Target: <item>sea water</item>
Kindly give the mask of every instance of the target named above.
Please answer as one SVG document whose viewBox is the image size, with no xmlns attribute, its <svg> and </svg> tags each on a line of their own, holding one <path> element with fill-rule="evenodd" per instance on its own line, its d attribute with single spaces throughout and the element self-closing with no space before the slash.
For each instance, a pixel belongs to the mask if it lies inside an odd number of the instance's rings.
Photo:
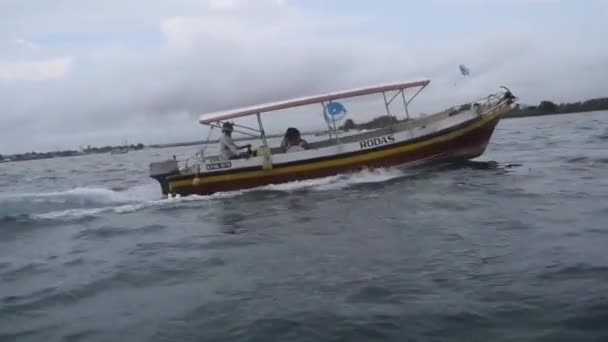
<svg viewBox="0 0 608 342">
<path fill-rule="evenodd" d="M 385 169 L 207 196 L 161 199 L 159 185 L 147 177 L 148 163 L 176 155 L 181 158 L 194 154 L 199 147 L 142 150 L 119 155 L 98 155 L 0 164 L 0 341 L 608 341 L 608 112 L 501 120 L 485 154 L 472 162 L 406 171 Z"/>
</svg>

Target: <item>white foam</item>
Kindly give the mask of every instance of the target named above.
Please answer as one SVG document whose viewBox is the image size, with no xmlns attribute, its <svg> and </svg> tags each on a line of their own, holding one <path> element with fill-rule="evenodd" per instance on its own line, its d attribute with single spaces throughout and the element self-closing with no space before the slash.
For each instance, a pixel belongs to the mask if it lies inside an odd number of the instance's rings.
<svg viewBox="0 0 608 342">
<path fill-rule="evenodd" d="M 287 192 L 291 192 L 306 189 L 311 189 L 328 185 L 336 181 L 341 176 L 331 176 L 329 177 L 299 181 L 287 182 L 289 183 L 274 184 L 256 188 L 248 191 L 262 190 L 283 191 Z"/>
<path fill-rule="evenodd" d="M 127 205 L 116 207 L 112 209 L 115 213 L 121 214 L 128 213 L 133 213 L 145 208 L 148 205 L 144 204 L 133 204 L 131 205 Z"/>
<path fill-rule="evenodd" d="M 392 179 L 404 176 L 404 172 L 394 169 L 376 169 L 374 170 L 366 170 L 351 174 L 347 174 L 337 178 L 335 181 L 315 187 L 314 190 L 321 191 L 340 190 L 353 185 L 371 183 L 383 182 Z"/>
<path fill-rule="evenodd" d="M 31 217 L 35 219 L 50 220 L 54 220 L 68 218 L 81 218 L 90 216 L 94 216 L 106 211 L 112 210 L 108 208 L 96 208 L 94 209 L 71 209 L 60 211 L 56 211 L 40 214 L 31 215 Z"/>
<path fill-rule="evenodd" d="M 153 201 L 159 198 L 160 194 L 160 187 L 158 183 L 154 182 L 155 183 L 150 183 L 138 185 L 128 189 L 119 193 L 122 198 L 126 199 L 131 202 Z"/>
<path fill-rule="evenodd" d="M 122 204 L 113 206 L 107 206 L 96 208 L 79 208 L 56 211 L 41 214 L 31 215 L 36 219 L 56 220 L 61 219 L 77 219 L 87 217 L 91 217 L 110 212 L 121 214 L 133 213 L 155 206 L 179 205 L 179 203 L 200 202 L 206 202 L 237 197 L 246 193 L 264 190 L 291 192 L 302 190 L 325 191 L 340 190 L 352 185 L 387 181 L 405 175 L 402 171 L 391 169 L 376 169 L 341 175 L 265 186 L 244 190 L 228 192 L 223 192 L 205 196 L 194 195 L 190 196 L 151 200 L 151 198 L 158 198 L 160 189 L 156 186 L 143 185 L 121 192 L 100 188 L 78 188 L 63 192 L 40 194 L 42 196 L 64 196 L 68 194 L 73 195 L 94 197 L 98 200 L 103 199 L 109 203 Z"/>
<path fill-rule="evenodd" d="M 104 213 L 113 212 L 119 214 L 133 213 L 151 206 L 161 204 L 160 200 L 155 202 L 136 204 L 130 204 L 118 206 L 87 209 L 71 209 L 51 212 L 40 214 L 31 215 L 32 218 L 37 219 L 48 220 L 71 219 L 78 219 L 88 217 L 94 217 Z"/>
<path fill-rule="evenodd" d="M 30 200 L 37 202 L 64 203 L 76 201 L 83 202 L 106 203 L 112 203 L 128 201 L 128 197 L 121 193 L 106 188 L 86 187 L 80 187 L 63 191 L 41 193 L 31 193 L 9 194 L 2 195 L 2 199 L 9 200 Z"/>
<path fill-rule="evenodd" d="M 68 203 L 72 202 L 83 203 L 91 203 L 106 204 L 119 203 L 138 202 L 150 200 L 159 197 L 158 188 L 158 184 L 143 184 L 121 191 L 117 191 L 100 187 L 79 187 L 67 190 L 41 193 L 0 194 L 0 200 L 7 201 L 20 201 L 25 200 L 40 203 Z"/>
<path fill-rule="evenodd" d="M 395 169 L 377 169 L 373 170 L 366 170 L 354 173 L 344 174 L 321 178 L 264 186 L 252 189 L 246 191 L 267 190 L 291 192 L 295 191 L 308 189 L 318 191 L 340 190 L 352 185 L 368 183 L 381 182 L 403 176 L 405 172 Z"/>
</svg>

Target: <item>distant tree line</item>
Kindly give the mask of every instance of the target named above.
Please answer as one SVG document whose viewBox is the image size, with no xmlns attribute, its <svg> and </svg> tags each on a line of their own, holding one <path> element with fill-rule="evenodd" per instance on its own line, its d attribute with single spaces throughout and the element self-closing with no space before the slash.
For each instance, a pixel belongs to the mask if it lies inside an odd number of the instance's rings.
<svg viewBox="0 0 608 342">
<path fill-rule="evenodd" d="M 107 153 L 117 149 L 142 150 L 145 146 L 140 143 L 135 145 L 94 147 L 81 148 L 81 151 L 71 150 L 67 150 L 48 152 L 29 152 L 20 154 L 8 155 L 0 155 L 0 162 L 5 161 L 20 161 L 40 159 L 46 159 L 58 157 L 65 157 L 92 154 Z"/>
<path fill-rule="evenodd" d="M 545 100 L 540 102 L 537 106 L 532 106 L 524 107 L 517 105 L 512 111 L 507 114 L 507 117 L 516 117 L 535 116 L 557 114 L 584 112 L 608 110 L 608 98 L 596 98 L 598 99 L 593 99 L 582 102 L 566 103 L 557 104 L 553 102 Z"/>
<path fill-rule="evenodd" d="M 31 160 L 38 159 L 45 159 L 57 157 L 64 157 L 77 155 L 82 154 L 77 151 L 65 150 L 66 151 L 48 152 L 41 152 L 43 153 L 35 152 L 30 152 L 21 154 L 17 154 L 9 156 L 6 158 L 15 161 Z"/>
<path fill-rule="evenodd" d="M 399 122 L 399 120 L 396 116 L 384 115 L 375 118 L 370 121 L 363 123 L 357 124 L 351 119 L 347 119 L 342 126 L 338 128 L 346 131 L 355 129 L 358 130 L 367 130 L 385 127 L 392 124 Z"/>
<path fill-rule="evenodd" d="M 525 106 L 518 105 L 505 116 L 510 117 L 520 117 L 559 114 L 608 110 L 608 98 L 598 98 L 581 102 L 557 104 L 547 100 L 542 101 L 536 106 Z M 352 119 L 348 119 L 339 128 L 346 131 L 351 130 L 366 130 L 380 128 L 399 122 L 400 120 L 394 116 L 384 115 L 375 118 L 368 122 L 357 124 Z"/>
<path fill-rule="evenodd" d="M 142 144 L 141 143 L 134 145 L 112 146 L 94 147 L 88 146 L 85 148 L 81 148 L 81 150 L 85 153 L 105 153 L 110 152 L 117 149 L 123 149 L 136 150 L 140 150 L 146 147 Z"/>
</svg>

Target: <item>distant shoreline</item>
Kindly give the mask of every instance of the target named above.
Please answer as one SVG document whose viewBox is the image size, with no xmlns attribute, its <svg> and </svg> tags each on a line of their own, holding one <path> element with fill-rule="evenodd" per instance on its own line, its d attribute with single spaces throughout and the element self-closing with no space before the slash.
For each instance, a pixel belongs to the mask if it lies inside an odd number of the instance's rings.
<svg viewBox="0 0 608 342">
<path fill-rule="evenodd" d="M 596 110 L 583 111 L 575 112 L 568 112 L 546 113 L 538 113 L 516 114 L 512 114 L 512 112 L 507 113 L 504 117 L 503 119 L 511 119 L 526 118 L 530 117 L 549 116 L 555 115 L 556 116 L 563 115 L 578 114 L 591 113 L 593 112 L 608 111 L 608 109 L 600 109 Z"/>
<path fill-rule="evenodd" d="M 542 101 L 536 106 L 523 106 L 519 104 L 504 117 L 506 118 L 512 118 L 523 117 L 540 116 L 564 114 L 577 114 L 581 113 L 608 110 L 608 98 L 598 98 L 596 99 L 592 99 L 582 102 L 557 104 L 550 101 Z"/>
<path fill-rule="evenodd" d="M 33 152 L 21 154 L 16 154 L 4 156 L 0 155 L 0 163 L 2 163 L 57 158 L 79 156 L 94 154 L 100 154 L 113 153 L 127 148 L 126 154 L 130 150 L 153 149 L 159 149 L 175 147 L 193 146 L 217 143 L 217 140 L 211 141 L 195 141 L 165 144 L 154 144 L 146 146 L 141 144 L 126 146 L 106 146 L 99 148 L 90 146 L 80 151 L 71 150 L 51 152 Z M 523 106 L 519 104 L 512 110 L 505 115 L 504 119 L 509 119 L 544 116 L 555 115 L 576 114 L 608 110 L 608 98 L 599 98 L 581 102 L 556 104 L 550 101 L 542 101 L 536 106 Z M 385 115 L 360 124 L 355 124 L 352 119 L 348 119 L 340 129 L 346 130 L 359 129 L 374 129 L 398 121 L 395 117 Z M 281 134 L 268 135 L 268 138 L 272 138 L 281 137 Z M 234 140 L 238 141 L 249 140 L 248 138 L 240 138 Z M 307 134 L 318 134 L 324 132 L 308 132 Z"/>
</svg>

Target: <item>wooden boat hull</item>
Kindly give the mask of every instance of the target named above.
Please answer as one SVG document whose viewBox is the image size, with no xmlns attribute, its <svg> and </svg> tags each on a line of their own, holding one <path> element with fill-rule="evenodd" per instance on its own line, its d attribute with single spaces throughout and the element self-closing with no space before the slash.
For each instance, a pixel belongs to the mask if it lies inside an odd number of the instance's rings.
<svg viewBox="0 0 608 342">
<path fill-rule="evenodd" d="M 245 170 L 232 170 L 203 176 L 194 174 L 186 175 L 175 175 L 167 179 L 169 193 L 183 195 L 205 195 L 222 192 L 248 189 L 271 184 L 276 184 L 324 177 L 367 169 L 391 167 L 407 167 L 428 163 L 458 160 L 466 160 L 478 157 L 485 151 L 496 126 L 503 115 L 510 109 L 510 105 L 504 105 L 491 113 L 467 121 L 430 135 L 399 143 L 383 145 L 373 148 L 346 154 L 301 161 L 274 166 L 270 169 L 259 168 L 249 168 Z"/>
</svg>

